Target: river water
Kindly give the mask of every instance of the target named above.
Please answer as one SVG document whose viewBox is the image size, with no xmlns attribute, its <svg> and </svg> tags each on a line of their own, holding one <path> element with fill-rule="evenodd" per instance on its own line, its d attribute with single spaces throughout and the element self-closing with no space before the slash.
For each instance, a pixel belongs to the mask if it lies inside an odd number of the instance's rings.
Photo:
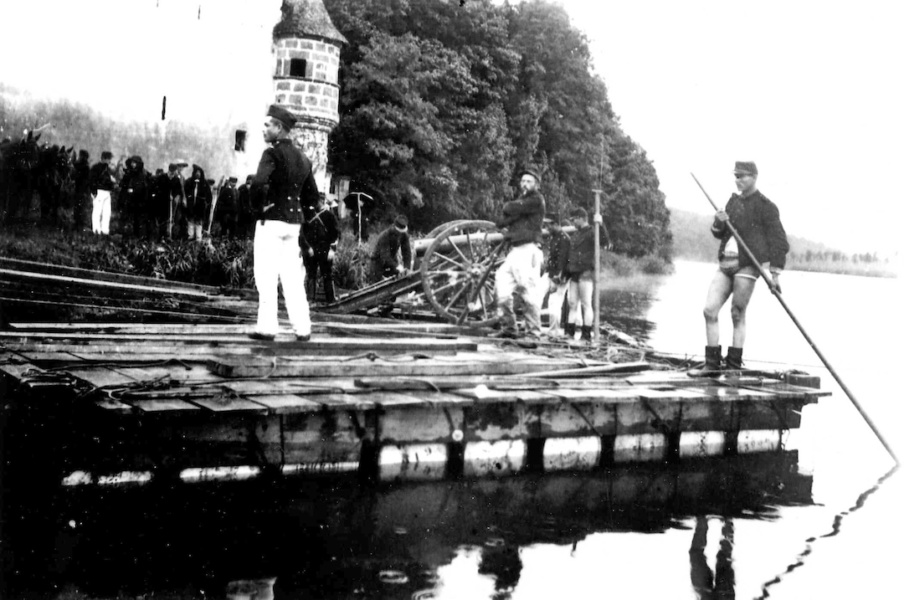
<svg viewBox="0 0 904 600">
<path fill-rule="evenodd" d="M 899 561 L 895 547 L 903 538 L 901 477 L 888 454 L 765 285 L 757 290 L 748 312 L 747 366 L 774 369 L 796 367 L 818 375 L 833 395 L 803 409 L 801 429 L 793 431 L 782 454 L 685 463 L 680 467 L 636 466 L 583 475 L 564 474 L 472 482 L 447 482 L 372 489 L 342 480 L 291 485 L 261 483 L 197 486 L 176 490 L 93 491 L 49 498 L 24 506 L 3 528 L 4 598 L 106 599 L 414 598 L 472 599 L 625 598 L 897 598 Z M 782 283 L 787 304 L 897 454 L 902 453 L 902 394 L 897 388 L 897 352 L 901 331 L 902 281 L 786 271 Z M 714 265 L 678 261 L 675 274 L 657 279 L 645 291 L 604 289 L 602 319 L 642 339 L 662 352 L 700 356 L 704 345 L 702 303 Z M 723 314 L 723 336 L 731 335 L 727 307 Z"/>
</svg>

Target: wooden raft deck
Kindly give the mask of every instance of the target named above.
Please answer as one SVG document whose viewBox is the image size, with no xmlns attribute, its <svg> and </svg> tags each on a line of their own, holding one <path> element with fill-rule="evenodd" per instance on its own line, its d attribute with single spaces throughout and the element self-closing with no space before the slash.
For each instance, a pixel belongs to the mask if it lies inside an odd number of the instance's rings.
<svg viewBox="0 0 904 600">
<path fill-rule="evenodd" d="M 613 362 L 599 358 L 602 354 L 550 346 L 528 349 L 467 336 L 453 326 L 322 322 L 316 322 L 312 341 L 300 344 L 287 334 L 274 343 L 249 340 L 248 325 L 20 324 L 0 333 L 0 390 L 6 409 L 4 428 L 7 448 L 21 442 L 64 486 L 242 479 L 263 475 L 310 476 L 349 472 L 383 481 L 499 476 L 523 472 L 586 470 L 637 462 L 662 462 L 782 450 L 789 431 L 800 427 L 802 407 L 829 393 L 818 390 L 818 379 L 800 375 L 753 374 L 715 379 L 689 377 L 686 372 L 649 361 Z"/>
</svg>

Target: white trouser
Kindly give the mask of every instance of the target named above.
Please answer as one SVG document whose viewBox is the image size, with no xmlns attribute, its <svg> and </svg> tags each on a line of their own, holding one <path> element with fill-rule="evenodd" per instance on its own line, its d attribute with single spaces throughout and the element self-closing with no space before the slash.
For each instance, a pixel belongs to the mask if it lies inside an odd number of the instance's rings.
<svg viewBox="0 0 904 600">
<path fill-rule="evenodd" d="M 564 302 L 568 288 L 567 282 L 554 283 L 550 278 L 550 290 L 547 303 L 548 307 L 549 325 L 549 333 L 559 333 L 561 325 L 561 315 Z"/>
<path fill-rule="evenodd" d="M 533 242 L 512 247 L 496 274 L 495 281 L 498 307 L 502 321 L 503 329 L 515 330 L 514 313 L 514 298 L 517 294 L 523 302 L 524 319 L 528 334 L 540 336 L 540 312 L 546 289 L 541 283 L 541 266 L 543 258 L 541 249 Z"/>
<path fill-rule="evenodd" d="M 193 220 L 189 219 L 187 222 L 187 236 L 189 240 L 203 241 L 203 223 L 199 220 Z"/>
<path fill-rule="evenodd" d="M 109 234 L 109 229 L 111 214 L 111 192 L 106 190 L 99 190 L 93 198 L 92 219 L 92 229 L 93 233 Z"/>
<path fill-rule="evenodd" d="M 304 283 L 305 272 L 298 243 L 300 225 L 277 221 L 268 220 L 256 222 L 254 241 L 254 274 L 259 297 L 257 328 L 258 333 L 275 335 L 278 331 L 278 283 L 282 283 L 282 288 L 289 319 L 296 335 L 311 335 L 311 325 L 308 301 L 305 294 Z"/>
</svg>

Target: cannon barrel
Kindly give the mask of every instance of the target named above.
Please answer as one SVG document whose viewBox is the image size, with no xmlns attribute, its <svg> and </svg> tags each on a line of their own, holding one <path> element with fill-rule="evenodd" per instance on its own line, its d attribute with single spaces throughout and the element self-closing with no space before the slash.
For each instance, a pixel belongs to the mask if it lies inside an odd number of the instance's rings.
<svg viewBox="0 0 904 600">
<path fill-rule="evenodd" d="M 463 244 L 467 244 L 469 237 L 474 238 L 466 234 L 461 234 L 450 236 L 439 245 L 437 247 L 438 250 L 445 250 L 451 248 L 451 246 L 459 246 Z M 412 246 L 412 250 L 415 256 L 421 257 L 434 242 L 436 238 L 423 238 L 413 242 Z M 490 243 L 495 244 L 500 243 L 503 239 L 504 235 L 500 232 L 492 233 L 486 235 L 485 240 Z M 573 226 L 566 226 L 561 229 L 567 233 L 572 233 L 577 229 Z M 545 228 L 542 232 L 544 238 L 550 234 Z"/>
</svg>

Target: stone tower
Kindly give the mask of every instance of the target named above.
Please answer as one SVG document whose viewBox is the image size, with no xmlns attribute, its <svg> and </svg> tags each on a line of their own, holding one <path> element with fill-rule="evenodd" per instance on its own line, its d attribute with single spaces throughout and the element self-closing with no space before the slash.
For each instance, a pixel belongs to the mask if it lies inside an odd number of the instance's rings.
<svg viewBox="0 0 904 600">
<path fill-rule="evenodd" d="M 298 145 L 312 161 L 318 188 L 323 193 L 329 193 L 331 176 L 327 170 L 327 152 L 329 132 L 339 123 L 338 105 L 339 93 L 338 76 L 340 49 L 348 41 L 335 27 L 321 0 L 283 0 L 281 21 L 273 28 L 273 51 L 276 61 L 274 76 L 275 101 L 290 110 L 299 119 L 293 134 Z"/>
</svg>

